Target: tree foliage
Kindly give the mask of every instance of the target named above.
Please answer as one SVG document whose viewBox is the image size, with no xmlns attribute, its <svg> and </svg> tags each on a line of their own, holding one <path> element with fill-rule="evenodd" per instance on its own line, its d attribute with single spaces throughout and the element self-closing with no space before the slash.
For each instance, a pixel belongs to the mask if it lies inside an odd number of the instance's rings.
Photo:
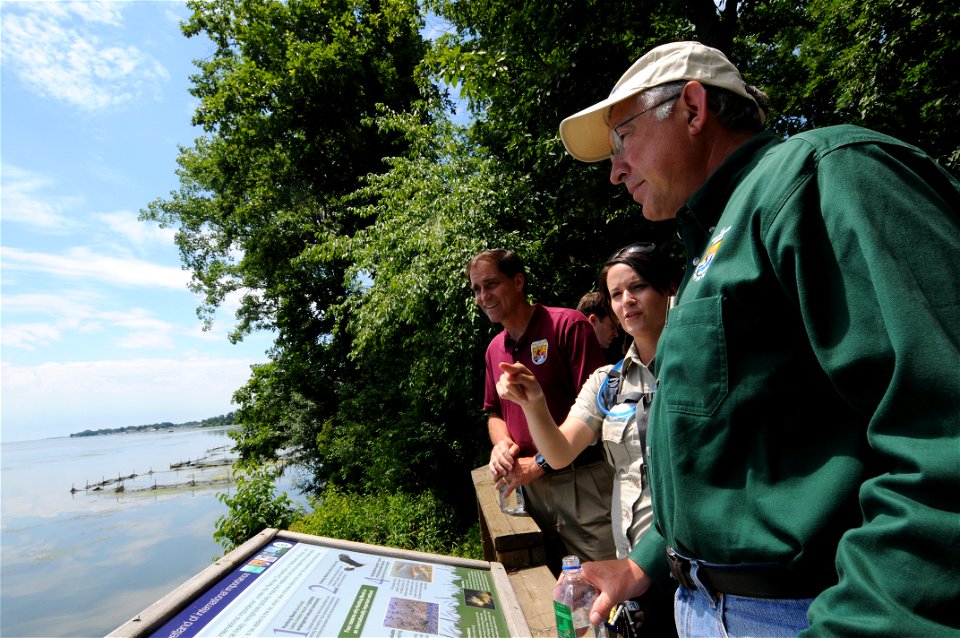
<svg viewBox="0 0 960 638">
<path fill-rule="evenodd" d="M 275 528 L 286 529 L 306 513 L 284 492 L 276 493 L 276 482 L 279 476 L 278 470 L 270 467 L 258 467 L 236 473 L 235 494 L 219 493 L 217 496 L 220 501 L 228 506 L 228 513 L 218 518 L 213 538 L 228 551 L 234 548 L 266 528 Z"/>
<path fill-rule="evenodd" d="M 344 202 L 367 174 L 385 170 L 382 157 L 401 152 L 402 139 L 380 132 L 372 119 L 379 104 L 405 112 L 432 92 L 416 73 L 427 46 L 419 32 L 422 22 L 414 2 L 403 0 L 297 0 L 282 3 L 265 0 L 220 0 L 187 3 L 193 13 L 182 29 L 188 37 L 208 36 L 212 44 L 210 57 L 199 61 L 191 92 L 200 102 L 193 120 L 204 131 L 192 147 L 179 149 L 179 190 L 150 204 L 142 216 L 178 229 L 176 239 L 185 266 L 193 273 L 192 287 L 204 297 L 199 313 L 207 322 L 231 294 L 240 297 L 234 341 L 255 330 L 271 330 L 276 338 L 267 364 L 255 367 L 250 382 L 236 393 L 239 448 L 247 461 L 266 460 L 291 443 L 291 432 L 308 442 L 313 436 L 290 425 L 307 421 L 320 424 L 332 417 L 355 383 L 356 370 L 349 357 L 350 341 L 337 331 L 332 311 L 353 289 L 345 275 L 348 263 L 324 251 L 323 246 L 341 236 L 350 236 L 367 223 Z"/>
<path fill-rule="evenodd" d="M 960 135 L 953 119 L 959 108 L 957 13 L 946 0 L 643 0 L 544 0 L 527 4 L 490 0 L 410 0 L 215 0 L 193 3 L 184 34 L 211 38 L 211 56 L 199 62 L 192 92 L 200 101 L 194 120 L 204 133 L 179 155 L 180 190 L 150 204 L 142 215 L 178 229 L 177 242 L 195 289 L 205 295 L 200 314 L 207 322 L 231 294 L 241 296 L 233 340 L 256 330 L 271 330 L 276 338 L 268 360 L 237 393 L 238 448 L 250 468 L 292 448 L 310 471 L 312 492 L 368 505 L 390 499 L 416 510 L 405 495 L 425 490 L 456 513 L 442 522 L 453 527 L 476 517 L 468 470 L 485 461 L 489 452 L 481 406 L 484 348 L 496 329 L 476 309 L 462 271 L 470 255 L 496 245 L 517 250 L 527 263 L 534 300 L 571 307 L 593 285 L 598 267 L 612 250 L 642 238 L 666 245 L 674 240 L 674 224 L 646 222 L 624 191 L 609 184 L 607 163 L 584 165 L 567 156 L 557 133 L 560 120 L 602 97 L 640 53 L 666 41 L 695 38 L 725 51 L 749 80 L 771 96 L 770 128 L 787 136 L 809 127 L 844 122 L 863 124 L 918 144 L 960 173 Z M 455 126 L 446 115 L 440 82 L 460 89 L 473 119 L 468 127 Z M 420 35 L 423 9 L 441 17 L 450 30 L 431 44 Z"/>
<path fill-rule="evenodd" d="M 960 8 L 949 0 L 811 0 L 808 7 L 809 22 L 816 27 L 803 36 L 799 56 L 807 73 L 806 80 L 783 106 L 802 113 L 806 101 L 825 102 L 832 106 L 808 118 L 810 125 L 819 126 L 847 122 L 859 123 L 914 143 L 938 159 L 955 174 L 960 174 L 960 135 L 956 122 L 960 107 L 960 78 L 956 71 L 960 62 Z"/>
<path fill-rule="evenodd" d="M 843 122 L 865 125 L 920 145 L 957 174 L 960 134 L 952 119 L 960 104 L 960 80 L 952 71 L 960 61 L 960 11 L 948 0 L 724 0 L 682 0 L 630 3 L 619 0 L 547 1 L 519 5 L 491 0 L 426 0 L 431 8 L 448 19 L 454 29 L 431 54 L 431 63 L 448 82 L 461 84 L 474 112 L 481 118 L 476 127 L 477 139 L 515 167 L 541 175 L 553 175 L 555 191 L 577 193 L 580 206 L 605 201 L 597 193 L 575 183 L 605 184 L 592 170 L 565 156 L 556 133 L 558 121 L 606 95 L 618 77 L 645 50 L 671 40 L 695 39 L 725 51 L 750 82 L 770 93 L 775 111 L 771 127 L 788 135 L 806 128 Z M 624 199 L 614 198 L 607 212 L 630 206 Z"/>
<path fill-rule="evenodd" d="M 457 535 L 457 520 L 450 505 L 430 491 L 414 495 L 398 492 L 378 492 L 359 500 L 355 494 L 331 486 L 326 488 L 317 500 L 313 511 L 291 525 L 290 531 L 384 546 L 481 559 L 482 549 L 476 524 L 464 535 Z"/>
<path fill-rule="evenodd" d="M 694 24 L 671 3 L 640 3 L 617 0 L 556 0 L 528 3 L 462 0 L 428 0 L 428 6 L 449 21 L 452 31 L 438 40 L 427 61 L 429 68 L 451 84 L 459 85 L 477 119 L 471 132 L 473 142 L 491 154 L 505 169 L 525 176 L 536 199 L 531 216 L 507 222 L 506 230 L 542 237 L 542 249 L 533 255 L 525 254 L 536 273 L 549 273 L 553 280 L 540 288 L 542 301 L 571 305 L 592 285 L 599 261 L 630 238 L 643 235 L 670 236 L 672 224 L 655 225 L 643 219 L 624 190 L 612 188 L 607 178 L 609 164 L 584 165 L 567 155 L 558 136 L 559 121 L 604 96 L 639 52 L 664 40 L 692 36 Z"/>
</svg>

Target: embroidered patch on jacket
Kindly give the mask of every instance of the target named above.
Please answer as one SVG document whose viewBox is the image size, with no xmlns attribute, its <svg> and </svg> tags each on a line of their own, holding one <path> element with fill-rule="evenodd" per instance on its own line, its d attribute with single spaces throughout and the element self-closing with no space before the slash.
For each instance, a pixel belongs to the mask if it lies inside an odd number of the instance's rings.
<svg viewBox="0 0 960 638">
<path fill-rule="evenodd" d="M 540 365 L 546 362 L 548 353 L 548 341 L 545 339 L 531 342 L 531 354 L 532 362 L 537 365 Z"/>
<path fill-rule="evenodd" d="M 732 228 L 729 226 L 720 231 L 714 236 L 702 257 L 694 272 L 693 279 L 699 281 L 703 278 L 715 259 L 722 245 L 725 234 Z"/>
</svg>

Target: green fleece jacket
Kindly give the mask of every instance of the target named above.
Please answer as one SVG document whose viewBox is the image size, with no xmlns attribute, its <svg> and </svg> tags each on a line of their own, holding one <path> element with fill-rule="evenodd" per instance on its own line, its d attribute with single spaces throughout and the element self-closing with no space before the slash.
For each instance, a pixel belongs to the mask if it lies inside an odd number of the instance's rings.
<svg viewBox="0 0 960 638">
<path fill-rule="evenodd" d="M 784 142 L 765 132 L 731 155 L 676 216 L 689 258 L 677 306 L 671 310 L 658 349 L 656 373 L 659 381 L 649 429 L 648 460 L 656 523 L 632 550 L 631 558 L 657 579 L 665 577 L 664 545 L 705 561 L 726 564 L 779 562 L 806 576 L 831 583 L 810 606 L 811 636 L 911 636 L 956 635 L 960 594 L 960 184 L 918 149 L 878 133 L 849 125 L 804 132 Z"/>
</svg>

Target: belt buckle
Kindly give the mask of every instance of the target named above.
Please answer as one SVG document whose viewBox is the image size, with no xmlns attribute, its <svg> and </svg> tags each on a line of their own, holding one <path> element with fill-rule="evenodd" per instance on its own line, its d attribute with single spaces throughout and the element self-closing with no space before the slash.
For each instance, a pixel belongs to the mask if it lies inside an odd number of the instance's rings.
<svg viewBox="0 0 960 638">
<path fill-rule="evenodd" d="M 690 569 L 690 562 L 686 559 L 677 554 L 673 548 L 668 546 L 666 551 L 671 574 L 679 584 L 688 589 L 697 589 L 696 584 L 691 581 L 688 576 Z"/>
</svg>

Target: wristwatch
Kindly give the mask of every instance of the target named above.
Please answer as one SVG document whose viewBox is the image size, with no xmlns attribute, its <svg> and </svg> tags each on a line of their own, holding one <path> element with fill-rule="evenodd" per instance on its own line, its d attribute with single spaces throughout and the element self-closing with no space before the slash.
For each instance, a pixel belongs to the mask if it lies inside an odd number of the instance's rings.
<svg viewBox="0 0 960 638">
<path fill-rule="evenodd" d="M 535 456 L 535 460 L 538 466 L 546 473 L 552 473 L 554 470 L 547 462 L 541 453 L 538 452 Z"/>
</svg>

